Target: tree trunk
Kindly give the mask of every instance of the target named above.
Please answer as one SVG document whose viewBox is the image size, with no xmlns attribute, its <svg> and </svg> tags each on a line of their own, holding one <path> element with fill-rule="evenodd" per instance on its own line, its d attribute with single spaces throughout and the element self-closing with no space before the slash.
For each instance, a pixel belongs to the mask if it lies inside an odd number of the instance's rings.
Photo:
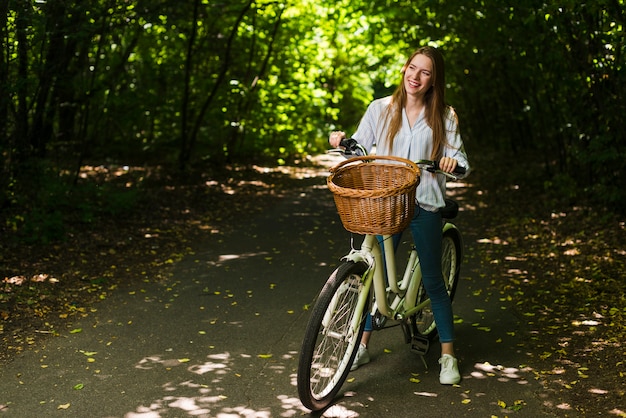
<svg viewBox="0 0 626 418">
<path fill-rule="evenodd" d="M 179 166 L 183 171 L 190 162 L 192 152 L 197 141 L 198 133 L 203 122 L 205 115 L 217 94 L 218 90 L 224 79 L 229 68 L 233 45 L 234 40 L 237 34 L 238 28 L 246 14 L 254 3 L 254 0 L 249 0 L 244 6 L 231 30 L 231 32 L 227 41 L 226 47 L 219 72 L 212 89 L 209 93 L 196 117 L 190 132 L 186 134 L 184 139 L 181 144 L 181 150 L 179 158 Z"/>
<path fill-rule="evenodd" d="M 254 76 L 248 87 L 247 95 L 240 97 L 237 108 L 236 113 L 238 121 L 248 119 L 253 102 L 254 94 L 260 79 L 262 79 L 266 72 L 273 52 L 277 34 L 280 27 L 284 6 L 281 7 L 274 23 L 271 35 L 268 42 L 267 51 L 259 69 L 255 71 L 252 70 L 255 60 L 253 52 L 255 48 L 251 48 L 248 65 L 248 77 Z M 227 144 L 227 150 L 229 157 L 234 153 L 238 146 L 243 146 L 245 133 L 237 127 L 233 127 L 231 135 Z"/>
</svg>

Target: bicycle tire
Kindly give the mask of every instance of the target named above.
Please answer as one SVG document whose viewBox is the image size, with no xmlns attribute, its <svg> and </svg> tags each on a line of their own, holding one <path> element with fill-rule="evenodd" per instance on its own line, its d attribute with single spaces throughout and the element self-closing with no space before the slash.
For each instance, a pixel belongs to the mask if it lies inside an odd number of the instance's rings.
<svg viewBox="0 0 626 418">
<path fill-rule="evenodd" d="M 457 229 L 450 229 L 443 232 L 442 245 L 442 271 L 447 290 L 452 302 L 455 295 L 460 274 L 460 269 L 462 258 L 462 244 L 460 234 Z M 414 333 L 433 339 L 437 334 L 436 324 L 430 303 L 412 317 L 413 329 Z M 422 282 L 419 288 L 418 293 L 417 304 L 421 303 L 428 298 L 427 293 Z"/>
<path fill-rule="evenodd" d="M 357 303 L 363 285 L 362 277 L 368 267 L 365 263 L 344 262 L 332 273 L 320 293 L 318 299 L 313 308 L 306 328 L 299 359 L 297 378 L 298 393 L 303 406 L 315 411 L 325 408 L 331 403 L 346 379 L 355 356 L 363 332 L 368 305 L 358 312 Z M 361 316 L 361 324 L 356 334 L 348 329 L 354 315 Z"/>
</svg>

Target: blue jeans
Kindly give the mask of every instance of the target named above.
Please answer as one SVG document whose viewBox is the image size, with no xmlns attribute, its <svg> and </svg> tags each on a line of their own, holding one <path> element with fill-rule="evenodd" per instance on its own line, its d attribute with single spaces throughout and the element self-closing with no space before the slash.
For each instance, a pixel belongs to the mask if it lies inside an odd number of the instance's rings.
<svg viewBox="0 0 626 418">
<path fill-rule="evenodd" d="M 430 212 L 418 207 L 409 227 L 411 231 L 416 249 L 419 256 L 424 286 L 431 301 L 432 309 L 437 326 L 440 343 L 454 342 L 453 315 L 451 303 L 443 278 L 441 266 L 442 248 L 442 220 L 440 212 Z M 394 250 L 398 248 L 403 233 L 393 235 Z M 371 316 L 366 317 L 365 331 L 373 330 Z M 379 237 L 379 242 L 382 243 L 382 237 Z"/>
</svg>

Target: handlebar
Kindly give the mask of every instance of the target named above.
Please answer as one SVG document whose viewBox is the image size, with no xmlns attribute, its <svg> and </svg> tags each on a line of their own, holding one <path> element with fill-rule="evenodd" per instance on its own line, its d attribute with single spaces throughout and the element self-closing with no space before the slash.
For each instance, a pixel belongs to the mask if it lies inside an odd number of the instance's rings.
<svg viewBox="0 0 626 418">
<path fill-rule="evenodd" d="M 339 147 L 343 147 L 332 151 L 337 151 L 345 155 L 367 156 L 368 154 L 367 150 L 353 138 L 347 138 L 340 141 Z"/>
<path fill-rule="evenodd" d="M 438 161 L 424 160 L 419 160 L 415 163 L 419 166 L 424 166 L 423 168 L 430 172 L 441 172 Z M 457 165 L 453 171 L 452 174 L 462 175 L 466 173 L 466 168 L 461 166 Z"/>
<path fill-rule="evenodd" d="M 450 173 L 440 170 L 438 162 L 429 160 L 419 160 L 414 162 L 421 168 L 429 172 L 437 174 L 442 174 L 453 180 L 458 180 L 457 176 L 466 174 L 466 167 L 457 166 L 454 171 Z M 368 154 L 366 149 L 353 138 L 347 138 L 340 141 L 339 146 L 340 148 L 333 149 L 329 151 L 343 154 L 344 155 L 348 155 L 367 156 Z"/>
</svg>

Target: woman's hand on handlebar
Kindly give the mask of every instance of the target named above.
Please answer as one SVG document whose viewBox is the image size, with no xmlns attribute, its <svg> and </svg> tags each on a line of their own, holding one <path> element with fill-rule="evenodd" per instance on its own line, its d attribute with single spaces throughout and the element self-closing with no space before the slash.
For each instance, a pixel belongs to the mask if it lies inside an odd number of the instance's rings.
<svg viewBox="0 0 626 418">
<path fill-rule="evenodd" d="M 444 175 L 452 179 L 456 180 L 460 177 L 457 176 L 462 176 L 466 174 L 466 168 L 459 165 L 457 160 L 449 157 L 443 157 L 439 162 L 435 161 L 425 160 L 419 160 L 415 163 L 422 169 L 432 173 L 439 173 Z"/>
<path fill-rule="evenodd" d="M 457 167 L 458 163 L 456 159 L 449 157 L 442 157 L 438 165 L 439 170 L 449 173 L 453 173 Z"/>
<path fill-rule="evenodd" d="M 329 143 L 332 148 L 337 148 L 340 146 L 340 142 L 344 139 L 346 138 L 346 136 L 345 132 L 341 131 L 332 131 L 329 138 Z"/>
</svg>

